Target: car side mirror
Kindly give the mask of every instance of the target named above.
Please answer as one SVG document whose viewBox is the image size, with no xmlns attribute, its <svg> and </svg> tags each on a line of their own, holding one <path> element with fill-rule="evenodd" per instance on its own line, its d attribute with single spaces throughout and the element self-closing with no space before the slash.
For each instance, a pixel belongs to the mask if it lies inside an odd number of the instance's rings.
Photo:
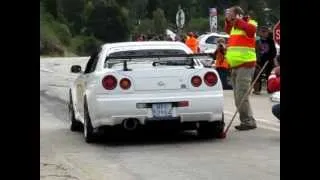
<svg viewBox="0 0 320 180">
<path fill-rule="evenodd" d="M 73 65 L 71 68 L 71 72 L 74 73 L 80 73 L 81 71 L 81 66 L 79 65 Z"/>
</svg>

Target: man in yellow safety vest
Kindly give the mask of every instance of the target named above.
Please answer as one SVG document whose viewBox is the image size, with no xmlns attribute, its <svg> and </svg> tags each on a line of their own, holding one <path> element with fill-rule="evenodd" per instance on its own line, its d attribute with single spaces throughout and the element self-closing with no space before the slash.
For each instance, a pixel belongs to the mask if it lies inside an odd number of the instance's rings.
<svg viewBox="0 0 320 180">
<path fill-rule="evenodd" d="M 234 96 L 236 106 L 239 111 L 241 124 L 235 127 L 238 130 L 248 130 L 257 128 L 256 121 L 253 117 L 253 115 L 249 100 L 249 97 L 245 95 L 250 87 L 255 68 L 256 62 L 256 56 L 255 45 L 256 43 L 255 36 L 257 25 L 256 21 L 253 20 L 248 17 L 244 17 L 244 12 L 239 6 L 235 6 L 230 8 L 226 10 L 225 30 L 230 36 L 228 41 L 228 45 L 226 54 L 226 58 L 228 63 L 232 69 L 231 77 L 233 86 Z M 243 98 L 244 99 L 241 106 L 240 104 Z"/>
</svg>

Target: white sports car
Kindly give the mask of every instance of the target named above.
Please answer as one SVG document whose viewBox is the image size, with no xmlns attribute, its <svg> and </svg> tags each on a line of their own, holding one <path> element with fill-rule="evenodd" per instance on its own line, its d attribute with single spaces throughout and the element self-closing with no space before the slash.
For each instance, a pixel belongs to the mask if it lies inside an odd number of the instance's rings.
<svg viewBox="0 0 320 180">
<path fill-rule="evenodd" d="M 165 42 L 159 41 L 155 42 L 130 42 L 106 44 L 100 47 L 90 58 L 83 72 L 80 65 L 72 65 L 71 72 L 80 74 L 72 84 L 69 91 L 70 99 L 68 104 L 71 131 L 80 131 L 83 126 L 84 137 L 86 142 L 96 141 L 97 133 L 104 129 L 117 126 L 126 131 L 133 131 L 151 124 L 159 124 L 168 123 L 178 124 L 180 130 L 197 129 L 199 134 L 208 137 L 219 137 L 224 128 L 223 101 L 223 91 L 219 76 L 215 69 L 211 68 L 205 68 L 200 62 L 200 58 L 211 58 L 208 56 L 194 55 L 191 51 L 185 44 L 178 42 Z"/>
</svg>

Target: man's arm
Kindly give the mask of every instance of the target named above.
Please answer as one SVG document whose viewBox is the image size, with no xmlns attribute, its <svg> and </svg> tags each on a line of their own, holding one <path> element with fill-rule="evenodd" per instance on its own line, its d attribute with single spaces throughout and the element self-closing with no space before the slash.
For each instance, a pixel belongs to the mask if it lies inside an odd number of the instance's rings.
<svg viewBox="0 0 320 180">
<path fill-rule="evenodd" d="M 236 19 L 234 25 L 237 28 L 241 29 L 245 31 L 248 37 L 253 38 L 255 35 L 256 31 L 256 27 L 254 25 L 250 24 L 249 23 L 242 19 Z"/>
<path fill-rule="evenodd" d="M 227 20 L 225 20 L 225 24 L 224 31 L 228 34 L 230 34 L 232 27 L 232 22 L 231 22 Z"/>
</svg>

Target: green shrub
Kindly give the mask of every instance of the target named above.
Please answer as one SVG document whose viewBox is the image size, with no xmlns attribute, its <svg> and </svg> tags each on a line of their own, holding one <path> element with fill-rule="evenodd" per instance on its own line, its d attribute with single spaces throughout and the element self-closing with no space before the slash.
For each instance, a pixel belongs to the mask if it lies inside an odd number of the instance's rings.
<svg viewBox="0 0 320 180">
<path fill-rule="evenodd" d="M 40 52 L 40 54 L 47 55 L 63 55 L 64 53 L 64 49 L 62 44 L 60 40 L 53 29 L 51 24 L 45 21 L 41 21 L 43 22 L 40 22 L 40 40 L 42 44 L 42 49 Z"/>
<path fill-rule="evenodd" d="M 68 27 L 65 25 L 57 22 L 51 14 L 47 13 L 43 13 L 39 15 L 41 15 L 40 22 L 40 40 L 42 44 L 42 49 L 40 53 L 46 55 L 56 55 L 63 56 L 65 52 L 65 47 L 69 42 L 70 44 L 71 35 L 69 32 Z"/>
<path fill-rule="evenodd" d="M 53 22 L 52 24 L 52 28 L 56 35 L 63 44 L 68 46 L 69 44 L 70 46 L 70 40 L 71 42 L 72 35 L 67 25 L 56 22 Z"/>
<path fill-rule="evenodd" d="M 71 47 L 70 47 L 72 52 L 74 52 L 78 55 L 82 56 L 86 56 L 90 55 L 93 51 L 101 45 L 102 45 L 102 42 L 95 38 L 96 37 L 90 36 L 75 36 L 71 41 Z"/>
</svg>

